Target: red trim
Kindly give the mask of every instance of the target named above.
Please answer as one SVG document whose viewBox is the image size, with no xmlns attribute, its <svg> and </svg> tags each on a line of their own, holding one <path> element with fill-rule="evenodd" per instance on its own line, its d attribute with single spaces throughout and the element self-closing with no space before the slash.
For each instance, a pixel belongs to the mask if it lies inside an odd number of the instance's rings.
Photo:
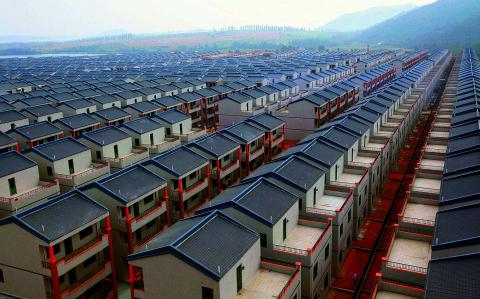
<svg viewBox="0 0 480 299">
<path fill-rule="evenodd" d="M 130 264 L 129 265 L 129 275 L 130 291 L 131 299 L 133 299 L 135 298 L 134 293 L 135 292 L 134 285 L 135 281 L 134 270 L 134 266 Z"/>
<path fill-rule="evenodd" d="M 130 212 L 128 207 L 124 207 L 125 211 L 126 224 L 127 228 L 127 240 L 129 251 L 129 253 L 133 253 L 134 251 L 134 246 L 132 238 L 132 231 L 131 222 L 132 220 L 130 216 Z"/>
<path fill-rule="evenodd" d="M 209 163 L 206 167 L 206 179 L 208 183 L 207 190 L 207 196 L 206 201 L 210 200 L 212 198 L 211 195 L 211 188 L 210 171 L 210 166 Z"/>
<path fill-rule="evenodd" d="M 19 145 L 17 142 L 15 145 L 15 151 L 19 152 Z"/>
<path fill-rule="evenodd" d="M 178 179 L 178 202 L 180 214 L 180 219 L 183 219 L 185 216 L 185 214 L 183 202 L 183 184 L 182 179 Z"/>
<path fill-rule="evenodd" d="M 221 193 L 222 192 L 221 183 L 221 179 L 220 177 L 222 169 L 220 167 L 220 160 L 216 160 L 216 167 L 217 183 L 217 194 Z"/>
<path fill-rule="evenodd" d="M 163 190 L 163 198 L 165 202 L 166 210 L 166 225 L 169 226 L 170 224 L 170 214 L 169 203 L 168 186 L 166 186 Z"/>
<path fill-rule="evenodd" d="M 113 247 L 113 240 L 111 230 L 110 220 L 110 216 L 107 216 L 106 221 L 106 228 L 108 236 L 109 252 L 111 264 L 111 276 L 113 292 L 113 298 L 118 298 L 118 289 L 116 276 L 114 248 Z"/>
<path fill-rule="evenodd" d="M 49 248 L 49 255 L 50 261 L 51 275 L 53 291 L 53 298 L 56 299 L 61 299 L 61 295 L 59 279 L 57 264 L 57 262 L 55 258 L 53 246 L 51 245 L 47 248 Z"/>
<path fill-rule="evenodd" d="M 251 161 L 249 161 L 250 159 L 249 144 L 247 144 L 245 145 L 246 157 L 246 176 L 248 176 L 250 171 L 250 167 L 249 162 Z"/>
</svg>

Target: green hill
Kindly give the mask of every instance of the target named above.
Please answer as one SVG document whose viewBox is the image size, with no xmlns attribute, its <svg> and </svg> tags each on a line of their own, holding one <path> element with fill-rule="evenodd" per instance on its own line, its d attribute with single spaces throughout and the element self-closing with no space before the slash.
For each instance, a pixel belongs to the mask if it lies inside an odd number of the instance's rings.
<svg viewBox="0 0 480 299">
<path fill-rule="evenodd" d="M 405 4 L 407 5 L 384 6 L 371 8 L 366 10 L 347 14 L 345 14 L 335 19 L 320 27 L 319 30 L 323 31 L 340 32 L 349 32 L 363 30 L 381 22 L 416 8 L 416 6 L 412 4 Z"/>
<path fill-rule="evenodd" d="M 414 48 L 441 48 L 460 49 L 466 47 L 480 47 L 480 0 L 438 0 L 437 2 L 415 9 L 404 14 L 390 19 L 373 26 L 361 32 L 354 37 L 355 42 L 369 42 L 373 44 L 381 44 L 385 46 L 400 46 Z"/>
</svg>

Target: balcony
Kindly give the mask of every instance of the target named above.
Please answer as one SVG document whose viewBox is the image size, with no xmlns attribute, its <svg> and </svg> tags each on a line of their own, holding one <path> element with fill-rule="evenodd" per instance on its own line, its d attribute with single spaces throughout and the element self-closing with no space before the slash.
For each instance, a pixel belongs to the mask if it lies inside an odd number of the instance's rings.
<svg viewBox="0 0 480 299">
<path fill-rule="evenodd" d="M 413 181 L 410 185 L 410 192 L 412 196 L 416 197 L 425 198 L 438 199 L 439 198 L 442 176 L 442 174 L 437 174 L 421 172 L 417 172 L 413 177 Z"/>
<path fill-rule="evenodd" d="M 333 217 L 334 223 L 338 220 L 336 216 L 349 208 L 353 201 L 353 192 L 346 192 L 326 189 L 314 205 L 313 207 L 306 207 L 306 212 L 326 220 Z M 342 187 L 338 188 L 342 190 Z"/>
<path fill-rule="evenodd" d="M 109 162 L 112 169 L 122 169 L 147 159 L 149 158 L 149 149 L 147 148 L 140 147 L 138 148 L 132 148 L 132 152 L 129 154 L 125 156 L 118 158 L 112 159 L 108 159 L 108 163 Z"/>
<path fill-rule="evenodd" d="M 44 181 L 40 181 L 38 186 L 31 189 L 20 194 L 13 195 L 9 197 L 0 197 L 0 209 L 11 211 L 15 211 L 16 210 L 37 202 L 43 199 L 60 193 L 60 189 L 58 181 L 54 181 L 48 182 Z"/>
<path fill-rule="evenodd" d="M 166 137 L 162 143 L 156 145 L 150 146 L 148 146 L 149 151 L 150 155 L 157 155 L 170 149 L 176 146 L 180 145 L 180 138 L 178 137 Z"/>
<path fill-rule="evenodd" d="M 429 227 L 433 230 L 435 223 L 436 216 L 438 209 L 437 202 L 432 200 L 424 199 L 419 199 L 415 198 L 409 200 L 405 205 L 402 211 L 399 215 L 399 224 L 403 227 L 416 227 L 421 226 L 420 229 Z"/>
<path fill-rule="evenodd" d="M 255 273 L 240 291 L 235 298 L 237 299 L 258 298 L 276 298 L 280 299 L 293 297 L 294 295 L 300 287 L 300 271 L 299 267 L 291 267 L 262 261 L 259 268 Z"/>
<path fill-rule="evenodd" d="M 378 280 L 375 283 L 375 285 L 372 296 L 369 298 L 376 299 L 409 298 L 413 299 L 417 298 L 419 299 L 424 298 L 425 294 L 425 290 L 423 288 L 413 287 L 409 285 L 405 285 L 389 281 L 381 280 L 381 274 L 377 273 Z"/>
<path fill-rule="evenodd" d="M 323 248 L 326 243 L 331 237 L 332 232 L 330 222 L 324 222 L 316 220 L 308 220 L 299 218 L 298 223 L 293 229 L 291 229 L 286 238 L 281 243 L 273 245 L 273 253 L 276 259 L 282 260 L 284 262 L 289 262 L 293 263 L 299 261 L 304 265 L 311 265 L 315 258 L 320 252 L 319 248 Z"/>
<path fill-rule="evenodd" d="M 159 201 L 153 206 L 140 213 L 140 214 L 131 219 L 131 228 L 132 232 L 133 232 L 144 226 L 151 221 L 156 218 L 167 212 L 166 211 L 167 207 L 166 206 L 166 201 Z"/>
<path fill-rule="evenodd" d="M 111 274 L 112 269 L 111 268 L 111 262 L 107 261 L 103 266 L 94 273 L 86 276 L 70 286 L 70 287 L 62 292 L 61 298 L 76 298 L 84 294 L 87 290 L 91 288 Z"/>
<path fill-rule="evenodd" d="M 424 157 L 427 155 L 424 155 L 422 159 L 420 161 L 417 166 L 422 172 L 432 172 L 440 174 L 443 173 L 444 165 L 444 159 L 443 155 L 439 156 L 434 156 L 430 155 L 429 157 Z"/>
<path fill-rule="evenodd" d="M 406 282 L 415 285 L 424 286 L 429 262 L 431 258 L 431 236 L 403 231 L 399 231 L 398 227 L 396 232 L 390 243 L 386 256 L 382 258 L 382 275 L 389 280 Z"/>
<path fill-rule="evenodd" d="M 342 172 L 338 175 L 337 180 L 331 182 L 331 186 L 342 186 L 347 187 L 353 189 L 355 194 L 362 190 L 364 185 L 368 180 L 368 170 L 364 167 L 345 167 Z"/>
<path fill-rule="evenodd" d="M 285 137 L 285 135 L 283 134 L 278 134 L 275 136 L 273 136 L 271 147 L 277 146 L 279 144 L 284 141 Z"/>
<path fill-rule="evenodd" d="M 60 185 L 69 188 L 69 189 L 83 185 L 87 183 L 105 176 L 110 174 L 110 168 L 107 162 L 101 163 L 92 163 L 90 167 L 82 171 L 68 175 L 58 174 L 55 177 L 59 182 Z"/>
<path fill-rule="evenodd" d="M 108 234 L 102 234 L 102 235 L 76 249 L 76 250 L 68 255 L 57 261 L 57 265 L 58 273 L 60 276 L 66 273 L 79 265 L 89 258 L 95 255 L 103 250 L 109 246 Z M 45 269 L 50 269 L 50 265 L 49 261 L 43 261 L 42 263 Z"/>
<path fill-rule="evenodd" d="M 220 178 L 223 178 L 229 174 L 237 170 L 238 170 L 240 165 L 239 160 L 235 160 L 235 161 L 223 167 L 221 167 L 220 172 Z M 215 170 L 212 174 L 213 178 L 217 176 L 217 172 Z"/>
<path fill-rule="evenodd" d="M 264 154 L 264 147 L 262 146 L 258 147 L 260 148 L 254 149 L 254 150 L 250 152 L 249 161 L 253 161 L 254 160 L 258 157 Z"/>
<path fill-rule="evenodd" d="M 182 144 L 190 142 L 193 140 L 205 135 L 206 134 L 206 130 L 205 129 L 197 128 L 192 128 L 192 131 L 189 132 L 185 134 L 182 134 L 178 135 L 180 138 Z"/>
</svg>

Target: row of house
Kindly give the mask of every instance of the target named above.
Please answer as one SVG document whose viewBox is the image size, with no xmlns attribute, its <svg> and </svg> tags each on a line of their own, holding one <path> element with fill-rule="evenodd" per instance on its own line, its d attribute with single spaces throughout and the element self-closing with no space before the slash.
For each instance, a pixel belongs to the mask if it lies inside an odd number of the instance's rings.
<svg viewBox="0 0 480 299">
<path fill-rule="evenodd" d="M 443 142 L 438 144 L 444 158 L 443 174 L 439 194 L 439 205 L 437 213 L 431 247 L 431 260 L 429 264 L 426 282 L 425 298 L 451 298 L 455 297 L 472 298 L 476 297 L 479 291 L 476 272 L 480 261 L 479 257 L 478 246 L 479 233 L 477 221 L 478 217 L 479 171 L 480 135 L 477 88 L 476 82 L 479 76 L 480 66 L 477 54 L 474 49 L 465 49 L 456 70 L 458 75 L 451 83 L 451 89 L 447 89 L 444 100 L 445 104 L 439 111 L 436 117 L 446 124 L 443 133 Z"/>
<path fill-rule="evenodd" d="M 439 77 L 426 76 L 439 70 L 427 64 L 419 64 L 409 76 L 395 82 L 383 91 L 392 89 L 403 91 L 396 98 L 382 104 L 375 102 L 379 97 L 371 97 L 344 112 L 330 124 L 310 135 L 272 161 L 260 167 L 237 184 L 226 189 L 212 200 L 204 203 L 194 216 L 179 221 L 129 256 L 132 297 L 138 298 L 151 298 L 160 295 L 166 298 L 185 297 L 214 298 L 241 298 L 255 292 L 260 296 L 294 298 L 300 293 L 288 293 L 294 287 L 300 291 L 302 298 L 323 298 L 328 290 L 333 276 L 337 274 L 351 244 L 364 220 L 373 196 L 379 189 L 388 169 L 408 132 L 415 122 L 428 98 L 423 95 L 424 88 L 419 86 L 426 83 L 435 84 Z M 244 250 L 245 254 L 239 256 L 231 252 L 232 241 L 244 238 L 234 237 L 228 242 L 224 240 L 224 225 L 218 224 L 219 241 L 207 237 L 204 232 L 211 229 L 207 225 L 208 221 L 218 222 L 222 216 L 256 232 L 259 243 Z M 287 265 L 292 270 L 298 267 L 302 282 L 288 285 L 286 297 L 278 284 L 274 286 L 259 279 L 259 257 L 275 265 Z M 169 269 L 182 269 L 181 273 L 174 276 L 157 271 L 160 266 Z M 190 277 L 180 289 L 168 287 L 179 278 Z M 226 250 L 231 254 L 226 262 L 223 250 L 218 252 L 225 241 Z M 166 163 L 163 167 L 165 172 L 179 168 Z M 255 256 L 253 264 L 246 263 L 246 255 Z M 207 256 L 197 253 L 209 247 Z M 445 57 L 439 62 L 442 67 L 449 60 Z M 184 186 L 180 180 L 176 185 Z"/>
</svg>

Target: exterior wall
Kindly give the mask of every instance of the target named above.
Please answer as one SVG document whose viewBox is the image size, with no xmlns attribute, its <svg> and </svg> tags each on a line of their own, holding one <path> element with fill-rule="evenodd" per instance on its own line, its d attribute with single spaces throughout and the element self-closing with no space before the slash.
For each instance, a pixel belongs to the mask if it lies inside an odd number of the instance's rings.
<svg viewBox="0 0 480 299">
<path fill-rule="evenodd" d="M 144 294 L 145 298 L 162 298 L 166 299 L 187 298 L 201 298 L 202 290 L 202 286 L 213 289 L 215 299 L 220 299 L 220 286 L 219 282 L 212 279 L 196 269 L 171 255 L 161 255 L 130 262 L 132 264 L 142 268 L 144 280 Z M 159 271 L 159 265 L 161 265 L 162 271 Z"/>
<path fill-rule="evenodd" d="M 47 121 L 53 122 L 54 121 L 63 117 L 63 112 L 59 112 L 57 113 L 56 113 L 44 116 L 38 117 L 37 120 L 38 122 Z"/>
<path fill-rule="evenodd" d="M 36 166 L 29 168 L 5 177 L 0 178 L 0 197 L 10 197 L 9 185 L 8 184 L 8 179 L 15 178 L 17 193 L 18 194 L 28 191 L 34 188 L 39 185 L 39 169 L 38 166 Z"/>
<path fill-rule="evenodd" d="M 293 140 L 299 140 L 310 134 L 314 132 L 315 126 L 315 120 L 316 116 L 315 111 L 315 106 L 309 102 L 305 101 L 298 101 L 300 102 L 291 103 L 288 107 L 288 113 L 283 113 L 280 111 L 274 112 L 274 115 L 278 117 L 283 120 L 286 124 L 286 139 Z"/>
<path fill-rule="evenodd" d="M 238 123 L 253 115 L 254 115 L 252 108 L 253 108 L 253 101 L 248 101 L 240 104 L 236 102 L 227 99 L 218 102 L 218 106 L 219 112 L 218 111 L 219 119 L 219 124 L 221 128 L 229 126 L 233 124 Z M 248 107 L 246 106 L 248 102 Z"/>
<path fill-rule="evenodd" d="M 17 127 L 24 126 L 29 124 L 29 119 L 27 118 L 25 119 L 19 120 L 17 121 L 0 124 L 0 131 L 2 132 L 6 132 L 12 129 L 11 125 L 14 124 L 16 128 Z"/>
<path fill-rule="evenodd" d="M 283 243 L 283 220 L 287 218 L 287 237 L 292 230 L 292 229 L 296 227 L 298 222 L 299 213 L 298 202 L 290 208 L 287 212 L 273 227 L 273 233 L 272 238 L 273 244 L 281 244 L 282 241 Z"/>
<path fill-rule="evenodd" d="M 39 249 L 40 245 L 46 246 L 48 244 L 42 244 L 42 242 L 26 231 L 15 224 L 8 224 L 0 226 L 0 237 L 4 242 L 0 249 L 0 267 L 4 272 L 5 283 L 0 283 L 0 291 L 13 294 L 27 298 L 47 298 L 43 281 L 43 276 L 39 273 L 46 273 L 50 272 L 43 267 L 41 261 L 46 259 L 41 253 Z M 28 287 L 24 287 L 26 282 L 28 282 Z M 6 266 L 10 265 L 14 267 Z"/>
<path fill-rule="evenodd" d="M 118 149 L 119 157 L 121 157 L 130 154 L 132 150 L 132 145 L 131 138 L 127 138 L 120 141 L 102 147 L 102 156 L 105 158 L 115 158 L 114 151 L 114 145 L 118 145 Z"/>
<path fill-rule="evenodd" d="M 148 133 L 143 134 L 140 136 L 136 135 L 138 134 L 133 134 L 132 138 L 139 138 L 140 140 L 140 145 L 151 145 L 150 142 L 150 134 L 153 134 L 153 137 L 154 145 L 162 143 L 165 139 L 165 128 L 160 128 L 158 129 Z"/>
</svg>

